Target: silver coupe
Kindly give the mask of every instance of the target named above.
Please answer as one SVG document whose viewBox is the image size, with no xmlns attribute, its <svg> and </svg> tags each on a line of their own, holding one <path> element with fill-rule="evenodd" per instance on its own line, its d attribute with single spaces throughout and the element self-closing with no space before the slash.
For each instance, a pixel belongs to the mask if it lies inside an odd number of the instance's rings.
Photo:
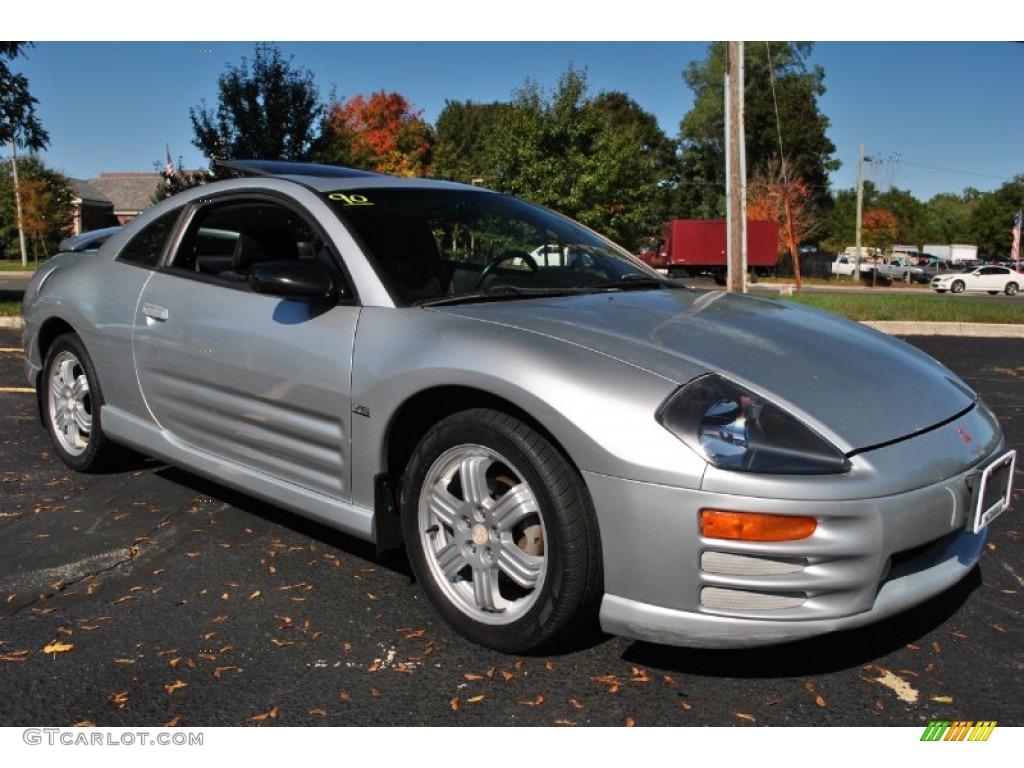
<svg viewBox="0 0 1024 768">
<path fill-rule="evenodd" d="M 1010 504 L 1014 458 L 990 409 L 952 372 L 909 346 L 851 322 L 787 302 L 687 289 L 665 279 L 604 238 L 552 211 L 480 188 L 302 164 L 250 161 L 232 164 L 249 177 L 217 182 L 170 197 L 113 235 L 92 259 L 59 255 L 39 268 L 26 293 L 24 343 L 28 378 L 39 394 L 42 421 L 61 460 L 83 472 L 117 460 L 119 447 L 136 449 L 376 544 L 380 550 L 404 546 L 421 587 L 443 617 L 469 639 L 503 651 L 522 652 L 560 637 L 595 616 L 609 633 L 661 643 L 709 647 L 740 647 L 783 642 L 875 622 L 939 594 L 972 570 L 983 551 L 988 523 Z M 884 381 L 887 398 L 864 394 Z"/>
</svg>

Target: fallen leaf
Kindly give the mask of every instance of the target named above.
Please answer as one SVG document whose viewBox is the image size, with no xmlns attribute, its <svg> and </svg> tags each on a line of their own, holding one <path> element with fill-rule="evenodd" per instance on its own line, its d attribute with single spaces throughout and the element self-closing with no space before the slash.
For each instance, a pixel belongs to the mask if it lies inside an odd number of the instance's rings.
<svg viewBox="0 0 1024 768">
<path fill-rule="evenodd" d="M 481 695 L 474 696 L 467 699 L 467 703 L 476 703 L 481 701 L 486 698 L 486 694 L 479 694 Z"/>
<path fill-rule="evenodd" d="M 344 691 L 339 692 L 339 699 L 347 702 L 351 702 L 352 698 L 350 694 Z"/>
<path fill-rule="evenodd" d="M 272 719 L 276 719 L 280 710 L 275 705 L 272 709 L 267 712 L 254 716 L 249 720 L 257 722 L 261 722 L 269 718 Z"/>
<path fill-rule="evenodd" d="M 327 716 L 328 713 L 322 709 L 313 709 L 309 710 L 308 714 L 316 716 Z"/>
<path fill-rule="evenodd" d="M 937 703 L 941 703 L 948 704 L 953 702 L 953 697 L 946 695 L 938 695 L 930 697 L 930 700 Z"/>
<path fill-rule="evenodd" d="M 513 672 L 502 670 L 501 674 L 505 681 L 508 682 L 512 681 L 515 677 L 515 674 Z"/>
<path fill-rule="evenodd" d="M 296 641 L 282 641 L 275 638 L 271 638 L 271 643 L 275 645 L 276 647 L 280 648 L 282 647 L 294 645 Z"/>
<path fill-rule="evenodd" d="M 575 722 L 568 719 L 556 719 L 554 722 L 555 725 L 562 726 L 575 726 Z"/>
<path fill-rule="evenodd" d="M 228 619 L 230 615 L 220 615 L 211 619 L 211 623 L 217 624 L 222 622 Z"/>
<path fill-rule="evenodd" d="M 544 699 L 543 695 L 538 694 L 534 700 L 524 701 L 518 701 L 517 704 L 528 707 L 536 707 L 543 703 Z"/>
<path fill-rule="evenodd" d="M 642 668 L 632 667 L 631 682 L 649 682 L 650 680 L 647 670 Z"/>
<path fill-rule="evenodd" d="M 403 636 L 406 639 L 417 639 L 421 637 L 425 634 L 425 629 L 420 629 L 411 632 Z"/>
<path fill-rule="evenodd" d="M 136 660 L 131 658 L 118 658 L 113 660 L 113 663 L 120 665 L 130 665 L 136 663 Z"/>
<path fill-rule="evenodd" d="M 255 590 L 249 597 L 250 601 L 260 596 L 261 594 L 261 590 Z"/>
<path fill-rule="evenodd" d="M 679 703 L 680 707 L 687 711 L 689 711 L 692 709 L 692 705 L 689 703 L 684 701 L 680 701 Z"/>
<path fill-rule="evenodd" d="M 677 681 L 671 676 L 666 674 L 662 676 L 662 678 L 666 684 L 671 685 L 677 685 Z"/>
<path fill-rule="evenodd" d="M 375 688 L 371 688 L 371 696 L 376 697 L 380 697 L 383 695 L 379 690 Z"/>
<path fill-rule="evenodd" d="M 95 727 L 95 723 L 91 721 L 80 721 L 73 724 L 74 727 Z"/>
<path fill-rule="evenodd" d="M 173 649 L 158 651 L 157 656 L 163 656 L 174 655 L 179 652 L 177 648 Z"/>
<path fill-rule="evenodd" d="M 941 652 L 941 646 L 939 642 L 937 641 L 933 641 L 931 645 L 934 652 L 939 653 Z"/>
<path fill-rule="evenodd" d="M 74 646 L 73 644 L 64 643 L 57 639 L 54 640 L 54 641 L 44 647 L 43 652 L 49 654 L 63 653 L 72 650 Z"/>
<path fill-rule="evenodd" d="M 113 600 L 113 604 L 121 604 L 127 601 L 134 599 L 134 595 L 125 595 L 117 598 Z"/>
<path fill-rule="evenodd" d="M 756 722 L 756 718 L 753 715 L 745 713 L 735 713 L 735 717 L 751 722 Z"/>
<path fill-rule="evenodd" d="M 901 700 L 908 703 L 916 703 L 919 695 L 917 691 L 910 686 L 907 682 L 889 671 L 881 668 L 876 667 L 882 674 L 877 678 L 868 678 L 868 682 L 874 682 L 879 683 L 891 689 L 897 696 Z"/>
<path fill-rule="evenodd" d="M 173 684 L 166 684 L 163 686 L 165 690 L 168 694 L 172 694 L 174 691 L 179 690 L 187 686 L 188 684 L 180 680 L 176 680 Z"/>
<path fill-rule="evenodd" d="M 475 674 L 466 673 L 463 676 L 465 680 L 470 681 L 479 681 L 484 679 L 483 676 Z"/>
<path fill-rule="evenodd" d="M 632 716 L 627 716 L 625 722 L 625 726 L 628 727 L 633 727 L 634 725 L 634 720 Z"/>
<path fill-rule="evenodd" d="M 216 679 L 220 679 L 223 673 L 229 671 L 234 671 L 239 668 L 235 666 L 222 666 L 214 669 L 213 675 Z"/>
<path fill-rule="evenodd" d="M 815 704 L 820 708 L 826 708 L 826 700 L 820 695 L 815 696 Z"/>
<path fill-rule="evenodd" d="M 553 661 L 549 660 L 545 662 L 545 668 L 547 671 L 551 671 L 554 669 L 554 665 Z"/>
<path fill-rule="evenodd" d="M 108 701 L 118 707 L 123 709 L 127 703 L 128 699 L 128 691 L 119 692 L 111 694 Z"/>
<path fill-rule="evenodd" d="M 580 710 L 584 709 L 585 705 L 577 699 L 574 698 L 570 700 L 571 706 L 575 709 Z"/>
<path fill-rule="evenodd" d="M 175 716 L 164 724 L 164 727 L 177 727 L 181 720 L 181 716 Z"/>
<path fill-rule="evenodd" d="M 805 684 L 805 689 L 807 692 L 811 692 L 813 693 L 815 689 L 814 683 L 812 682 L 808 682 L 806 683 Z"/>
<path fill-rule="evenodd" d="M 449 703 L 450 707 L 453 711 L 457 711 L 459 707 L 459 699 L 456 697 L 451 699 Z"/>
</svg>

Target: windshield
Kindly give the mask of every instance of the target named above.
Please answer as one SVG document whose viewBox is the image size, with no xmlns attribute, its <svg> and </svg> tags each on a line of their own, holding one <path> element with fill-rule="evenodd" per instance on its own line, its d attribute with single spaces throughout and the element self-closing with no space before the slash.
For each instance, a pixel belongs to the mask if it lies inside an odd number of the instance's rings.
<svg viewBox="0 0 1024 768">
<path fill-rule="evenodd" d="M 599 235 L 564 217 L 524 201 L 482 190 L 462 189 L 373 189 L 329 193 L 325 195 L 342 219 L 357 236 L 397 301 L 404 304 L 440 303 L 645 287 L 662 280 L 660 275 Z"/>
</svg>

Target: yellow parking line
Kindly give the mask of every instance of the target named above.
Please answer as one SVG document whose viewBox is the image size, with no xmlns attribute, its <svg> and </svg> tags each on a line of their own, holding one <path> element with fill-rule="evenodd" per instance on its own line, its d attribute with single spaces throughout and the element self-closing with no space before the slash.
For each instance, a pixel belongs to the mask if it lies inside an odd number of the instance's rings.
<svg viewBox="0 0 1024 768">
<path fill-rule="evenodd" d="M 0 387 L 0 393 L 33 393 L 35 392 L 34 388 L 24 387 Z"/>
<path fill-rule="evenodd" d="M 0 353 L 21 353 L 23 349 L 19 348 L 0 348 Z"/>
</svg>

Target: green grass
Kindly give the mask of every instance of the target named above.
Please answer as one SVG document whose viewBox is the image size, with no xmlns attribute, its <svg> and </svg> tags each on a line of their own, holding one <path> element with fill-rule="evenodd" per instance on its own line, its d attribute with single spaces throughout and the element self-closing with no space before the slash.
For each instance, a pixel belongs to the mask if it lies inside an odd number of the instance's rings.
<svg viewBox="0 0 1024 768">
<path fill-rule="evenodd" d="M 1016 298 L 1011 301 L 994 301 L 979 297 L 940 295 L 922 295 L 890 294 L 880 295 L 815 293 L 783 298 L 836 313 L 855 320 L 988 323 L 1024 324 L 1024 299 Z"/>
<path fill-rule="evenodd" d="M 20 259 L 6 259 L 0 259 L 0 272 L 9 272 L 34 271 L 39 266 L 39 262 L 30 259 L 27 266 L 22 266 Z"/>
</svg>

